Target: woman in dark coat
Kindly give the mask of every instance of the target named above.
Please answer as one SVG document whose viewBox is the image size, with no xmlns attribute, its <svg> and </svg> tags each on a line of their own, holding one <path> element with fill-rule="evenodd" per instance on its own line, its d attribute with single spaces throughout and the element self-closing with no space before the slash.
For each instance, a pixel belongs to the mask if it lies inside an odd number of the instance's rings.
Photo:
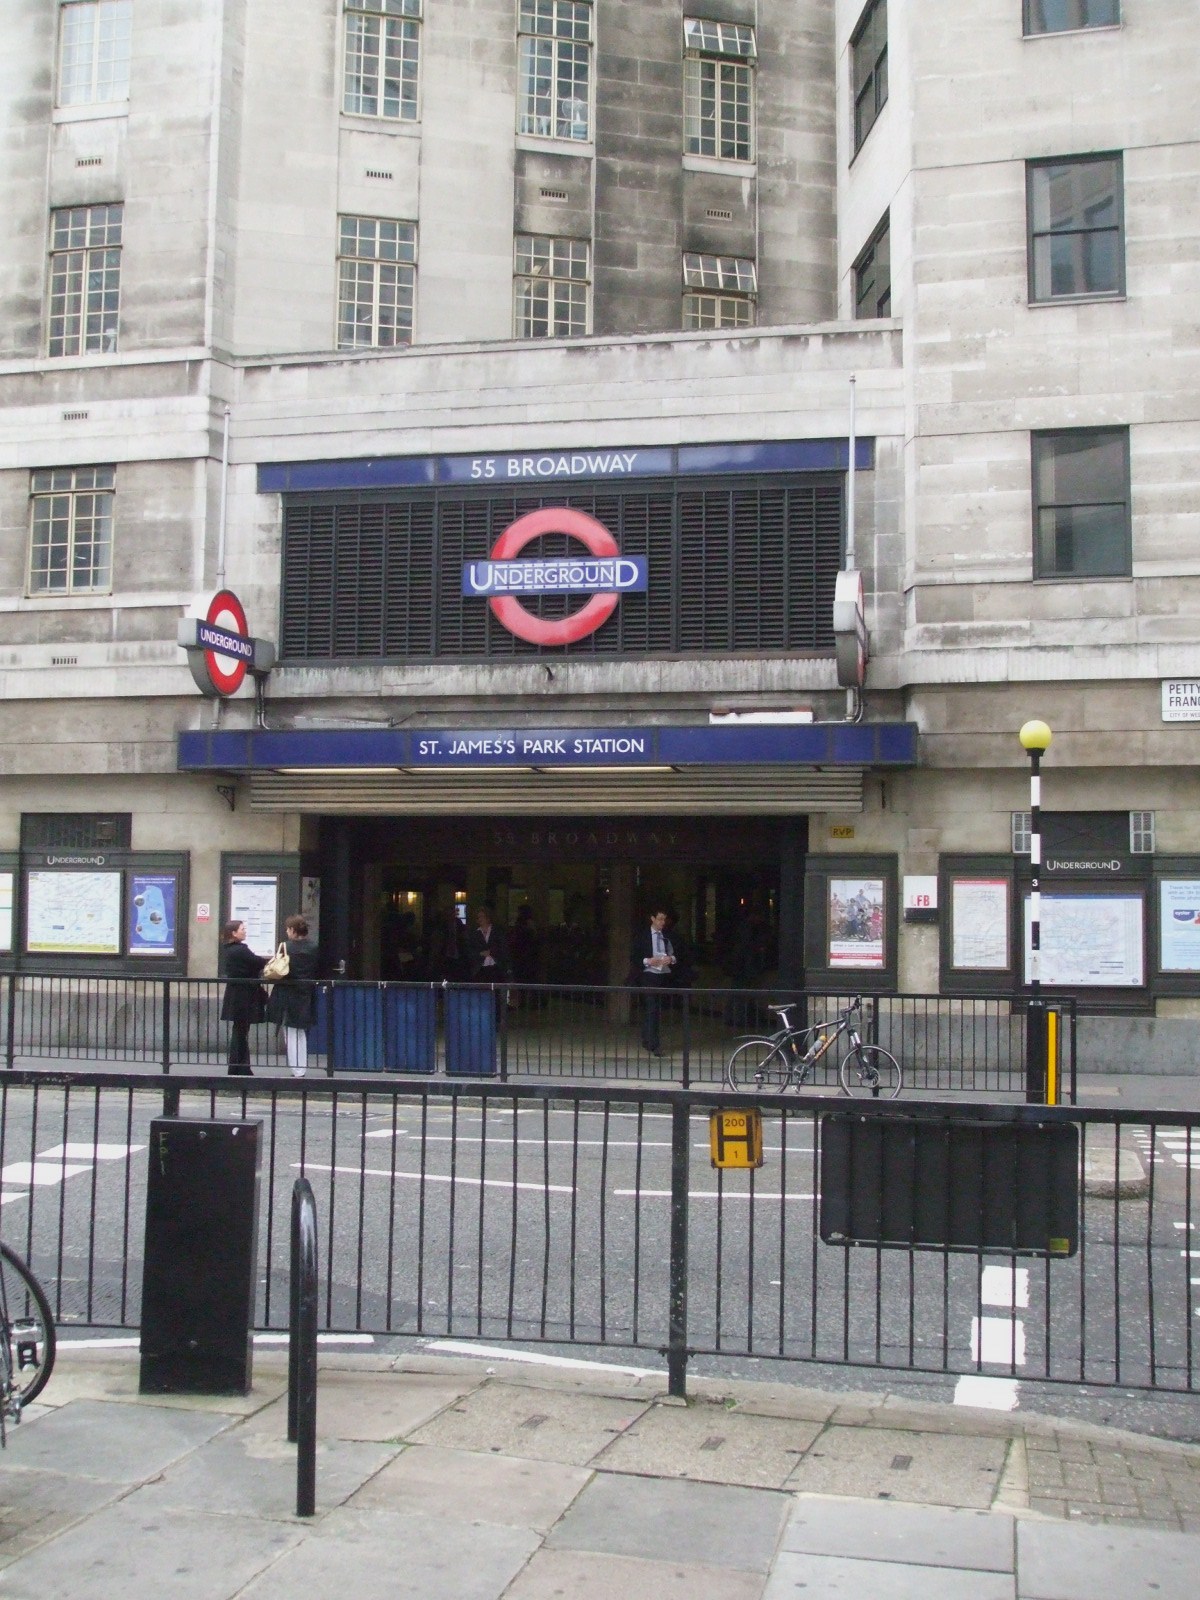
<svg viewBox="0 0 1200 1600">
<path fill-rule="evenodd" d="M 255 982 L 268 958 L 256 954 L 246 943 L 246 930 L 244 922 L 232 919 L 223 925 L 221 933 L 221 975 L 227 980 L 219 1016 L 231 1024 L 228 1058 L 229 1075 L 250 1075 L 249 1027 L 264 1019 L 264 990 Z"/>
<path fill-rule="evenodd" d="M 306 1074 L 308 1049 L 307 1030 L 316 1020 L 316 980 L 318 969 L 317 947 L 309 939 L 309 924 L 302 915 L 296 914 L 285 921 L 286 948 L 289 959 L 289 977 L 274 982 L 267 1008 L 268 1020 L 283 1028 L 287 1061 L 294 1077 L 302 1077 Z"/>
</svg>

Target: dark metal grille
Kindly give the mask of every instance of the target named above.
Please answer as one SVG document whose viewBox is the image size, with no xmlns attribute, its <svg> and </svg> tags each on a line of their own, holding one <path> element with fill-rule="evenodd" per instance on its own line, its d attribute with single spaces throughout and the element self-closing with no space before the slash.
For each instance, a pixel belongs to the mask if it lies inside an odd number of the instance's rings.
<svg viewBox="0 0 1200 1600">
<path fill-rule="evenodd" d="M 517 639 L 499 624 L 485 600 L 460 595 L 462 563 L 487 558 L 499 534 L 520 515 L 543 506 L 571 506 L 594 516 L 614 534 L 623 553 L 649 559 L 649 590 L 625 595 L 613 616 L 596 632 L 571 647 L 572 653 L 601 656 L 778 651 L 826 651 L 832 649 L 831 608 L 841 549 L 841 480 L 808 478 L 766 484 L 651 486 L 630 490 L 483 497 L 459 491 L 342 498 L 299 496 L 285 498 L 282 567 L 281 659 L 290 661 L 502 658 L 543 655 L 545 649 Z M 580 608 L 580 595 L 524 597 L 527 610 L 546 619 L 559 619 Z M 550 534 L 530 543 L 521 556 L 554 558 L 579 551 L 566 535 Z"/>
<path fill-rule="evenodd" d="M 22 848 L 27 850 L 129 848 L 131 841 L 131 814 L 53 813 L 26 813 L 21 816 L 20 840 Z"/>
</svg>

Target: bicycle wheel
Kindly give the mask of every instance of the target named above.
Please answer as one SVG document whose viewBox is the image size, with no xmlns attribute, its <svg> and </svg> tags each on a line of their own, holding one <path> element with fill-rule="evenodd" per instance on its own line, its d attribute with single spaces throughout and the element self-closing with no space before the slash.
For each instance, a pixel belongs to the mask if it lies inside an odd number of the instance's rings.
<svg viewBox="0 0 1200 1600">
<path fill-rule="evenodd" d="M 848 1095 L 866 1095 L 883 1098 L 896 1098 L 902 1086 L 901 1069 L 895 1057 L 882 1047 L 866 1044 L 861 1044 L 849 1051 L 840 1064 L 839 1077 L 843 1092 Z"/>
<path fill-rule="evenodd" d="M 0 1312 L 3 1316 L 10 1355 L 12 1389 L 23 1405 L 30 1403 L 42 1391 L 53 1369 L 56 1347 L 55 1326 L 50 1306 L 43 1289 L 22 1259 L 7 1245 L 0 1242 Z"/>
<path fill-rule="evenodd" d="M 781 1092 L 788 1084 L 788 1064 L 782 1049 L 767 1039 L 752 1039 L 737 1047 L 730 1057 L 726 1067 L 726 1082 L 729 1088 L 736 1091 L 757 1092 Z"/>
</svg>

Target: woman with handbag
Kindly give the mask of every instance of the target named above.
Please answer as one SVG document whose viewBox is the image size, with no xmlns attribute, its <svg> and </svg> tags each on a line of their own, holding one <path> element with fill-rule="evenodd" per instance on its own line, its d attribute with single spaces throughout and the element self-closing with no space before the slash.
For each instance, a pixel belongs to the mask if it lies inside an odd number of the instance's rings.
<svg viewBox="0 0 1200 1600">
<path fill-rule="evenodd" d="M 251 1075 L 249 1041 L 249 1027 L 264 1020 L 266 996 L 258 981 L 267 959 L 255 953 L 246 943 L 245 923 L 236 919 L 224 923 L 221 932 L 221 974 L 226 980 L 220 1016 L 231 1024 L 228 1058 L 229 1075 Z"/>
<path fill-rule="evenodd" d="M 307 1067 L 307 1029 L 315 1022 L 318 961 L 317 947 L 309 939 L 309 924 L 302 915 L 296 914 L 285 921 L 286 940 L 268 964 L 267 977 L 286 963 L 285 975 L 275 979 L 267 1006 L 267 1019 L 283 1029 L 287 1062 L 295 1078 L 304 1077 Z"/>
</svg>

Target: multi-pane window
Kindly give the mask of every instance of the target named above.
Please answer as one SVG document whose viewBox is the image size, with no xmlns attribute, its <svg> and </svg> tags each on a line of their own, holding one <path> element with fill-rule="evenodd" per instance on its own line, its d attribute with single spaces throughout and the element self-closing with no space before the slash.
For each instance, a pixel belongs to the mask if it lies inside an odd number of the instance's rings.
<svg viewBox="0 0 1200 1600">
<path fill-rule="evenodd" d="M 588 333 L 590 286 L 590 250 L 587 241 L 533 235 L 518 235 L 515 242 L 514 281 L 514 336 L 523 339 L 576 336 Z"/>
<path fill-rule="evenodd" d="M 754 322 L 757 287 L 756 263 L 750 259 L 689 252 L 683 258 L 684 297 L 683 304 L 683 325 L 685 329 L 715 329 L 751 326 Z"/>
<path fill-rule="evenodd" d="M 1024 30 L 1027 35 L 1032 35 L 1119 25 L 1120 20 L 1120 0 L 1024 0 Z"/>
<path fill-rule="evenodd" d="M 891 315 L 890 242 L 890 215 L 886 215 L 854 265 L 855 318 L 887 317 Z"/>
<path fill-rule="evenodd" d="M 1156 850 L 1155 833 L 1155 812 L 1151 810 L 1134 810 L 1129 813 L 1130 843 L 1130 851 L 1134 854 L 1154 854 Z"/>
<path fill-rule="evenodd" d="M 345 0 L 345 55 L 343 109 L 348 113 L 401 120 L 415 120 L 418 113 L 418 82 L 421 0 Z"/>
<path fill-rule="evenodd" d="M 590 81 L 592 25 L 592 5 L 581 0 L 520 0 L 518 23 L 519 67 L 518 129 L 519 133 L 581 141 L 590 140 Z"/>
<path fill-rule="evenodd" d="M 344 215 L 340 217 L 338 349 L 386 348 L 409 343 L 412 337 L 416 260 L 416 226 L 410 222 Z"/>
<path fill-rule="evenodd" d="M 129 90 L 131 18 L 131 0 L 72 0 L 60 7 L 58 105 L 63 106 L 101 104 L 128 99 Z"/>
<path fill-rule="evenodd" d="M 1034 511 L 1034 575 L 1039 578 L 1128 577 L 1131 566 L 1128 430 L 1120 426 L 1032 434 L 1032 463 Z"/>
<path fill-rule="evenodd" d="M 40 469 L 32 474 L 31 489 L 32 508 L 29 575 L 30 594 L 66 594 L 110 589 L 111 573 L 114 468 L 110 466 Z"/>
<path fill-rule="evenodd" d="M 1122 157 L 1112 154 L 1033 162 L 1027 166 L 1027 202 L 1029 237 L 1029 298 L 1038 302 L 1077 297 L 1118 296 L 1124 292 L 1124 264 L 1122 198 Z"/>
<path fill-rule="evenodd" d="M 48 352 L 52 357 L 116 351 L 119 303 L 122 218 L 121 203 L 60 209 L 51 213 Z"/>
<path fill-rule="evenodd" d="M 756 58 L 755 29 L 741 24 L 684 18 L 684 99 L 685 151 L 696 155 L 747 162 L 754 160 L 754 65 Z"/>
<path fill-rule="evenodd" d="M 869 0 L 851 39 L 852 82 L 854 102 L 854 151 L 861 146 L 887 100 L 888 96 L 887 7 L 886 0 Z"/>
</svg>

